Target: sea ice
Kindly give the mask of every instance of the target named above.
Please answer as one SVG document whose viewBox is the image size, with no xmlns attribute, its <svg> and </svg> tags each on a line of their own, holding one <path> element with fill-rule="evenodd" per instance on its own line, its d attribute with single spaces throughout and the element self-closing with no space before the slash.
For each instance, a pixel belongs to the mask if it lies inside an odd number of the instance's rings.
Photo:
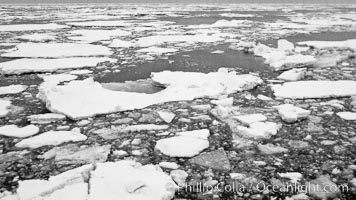
<svg viewBox="0 0 356 200">
<path fill-rule="evenodd" d="M 145 48 L 137 50 L 137 52 L 142 53 L 147 53 L 155 55 L 159 55 L 167 53 L 173 53 L 178 51 L 177 49 L 171 48 L 165 48 L 152 46 L 152 47 Z"/>
<path fill-rule="evenodd" d="M 257 139 L 264 138 L 268 138 L 272 136 L 272 135 L 276 135 L 278 130 L 280 127 L 281 126 L 273 122 L 255 122 L 250 124 L 249 123 L 249 127 L 241 126 L 237 126 L 237 132 L 244 137 L 248 138 Z"/>
<path fill-rule="evenodd" d="M 161 119 L 167 123 L 171 123 L 175 116 L 175 114 L 171 112 L 167 111 L 157 111 L 157 113 Z"/>
<path fill-rule="evenodd" d="M 350 39 L 352 40 L 338 41 L 307 41 L 299 42 L 296 44 L 301 45 L 305 45 L 310 46 L 321 49 L 326 48 L 345 48 L 356 49 L 356 39 Z"/>
<path fill-rule="evenodd" d="M 136 44 L 132 41 L 126 41 L 118 39 L 114 39 L 109 46 L 109 47 L 118 48 L 128 48 L 136 46 L 134 45 Z"/>
<path fill-rule="evenodd" d="M 15 145 L 16 147 L 23 148 L 36 148 L 49 145 L 58 145 L 67 142 L 75 142 L 82 141 L 87 139 L 87 136 L 84 135 L 78 132 L 72 131 L 47 131 L 49 132 L 42 133 L 36 136 L 30 138 L 24 139 Z"/>
<path fill-rule="evenodd" d="M 67 38 L 71 40 L 79 41 L 87 43 L 97 42 L 98 41 L 109 40 L 113 37 L 126 36 L 131 35 L 131 32 L 118 29 L 116 30 L 87 30 L 85 29 L 81 30 L 75 30 L 68 32 L 72 35 Z"/>
<path fill-rule="evenodd" d="M 36 58 L 57 58 L 61 57 L 90 56 L 110 56 L 113 52 L 108 47 L 97 45 L 87 44 L 65 43 L 21 43 L 16 46 L 15 51 L 6 53 L 1 55 L 3 57 L 13 57 Z"/>
<path fill-rule="evenodd" d="M 16 94 L 22 92 L 27 89 L 27 86 L 23 85 L 11 85 L 7 86 L 4 86 L 0 87 L 0 95 L 9 94 Z M 0 64 L 1 66 L 1 62 Z"/>
<path fill-rule="evenodd" d="M 63 120 L 67 117 L 65 115 L 54 113 L 47 113 L 45 114 L 41 114 L 31 115 L 26 118 L 32 123 L 35 124 L 45 124 L 61 120 Z"/>
<path fill-rule="evenodd" d="M 275 106 L 278 110 L 278 112 L 283 121 L 290 123 L 293 123 L 301 119 L 305 119 L 306 118 L 310 115 L 311 111 L 303 109 L 299 107 L 297 107 L 291 104 L 282 104 L 284 105 Z"/>
<path fill-rule="evenodd" d="M 337 115 L 341 118 L 345 120 L 356 120 L 356 113 L 354 112 L 338 112 Z"/>
<path fill-rule="evenodd" d="M 233 116 L 234 119 L 236 119 L 242 123 L 246 125 L 249 125 L 255 122 L 260 122 L 268 120 L 266 119 L 268 118 L 261 114 L 248 114 L 250 115 L 245 115 Z"/>
<path fill-rule="evenodd" d="M 166 155 L 170 156 L 171 157 L 192 157 L 199 154 L 200 152 L 209 147 L 209 144 L 208 137 L 210 134 L 208 129 L 200 129 L 202 130 L 197 130 L 177 133 L 176 136 L 168 138 L 158 140 L 156 144 L 155 149 Z"/>
<path fill-rule="evenodd" d="M 51 34 L 41 33 L 35 33 L 33 34 L 29 34 L 16 37 L 16 39 L 24 40 L 34 42 L 41 42 L 52 41 L 56 39 L 56 37 L 55 36 Z"/>
<path fill-rule="evenodd" d="M 62 69 L 82 68 L 91 67 L 95 67 L 98 63 L 110 61 L 108 62 L 116 62 L 116 59 L 113 59 L 105 57 L 75 57 L 71 58 L 67 58 L 47 59 L 19 59 L 0 63 L 0 74 L 15 74 L 45 72 L 53 72 Z"/>
<path fill-rule="evenodd" d="M 7 100 L 0 99 L 0 118 L 4 117 L 10 112 L 10 108 L 12 104 L 11 105 L 11 101 Z"/>
<path fill-rule="evenodd" d="M 275 96 L 285 98 L 299 99 L 316 98 L 342 97 L 347 96 L 351 96 L 356 95 L 356 81 L 344 80 L 338 81 L 308 81 L 288 82 L 281 85 L 273 85 L 272 88 Z"/>
<path fill-rule="evenodd" d="M 37 126 L 33 125 L 28 125 L 23 127 L 19 127 L 15 125 L 6 125 L 0 127 L 0 135 L 11 137 L 17 137 L 22 138 L 31 136 L 36 134 L 39 132 L 39 128 Z"/>
<path fill-rule="evenodd" d="M 237 75 L 233 72 L 230 73 L 221 71 L 208 73 L 209 74 L 194 72 L 176 72 L 165 71 L 157 73 L 152 73 L 152 80 L 156 83 L 166 87 L 166 89 L 156 93 L 152 94 L 129 92 L 113 91 L 104 89 L 100 83 L 92 81 L 94 79 L 88 79 L 81 81 L 73 81 L 65 85 L 57 85 L 57 86 L 45 84 L 39 88 L 40 93 L 36 96 L 46 103 L 46 107 L 52 112 L 64 114 L 73 119 L 77 119 L 89 117 L 99 114 L 109 113 L 128 110 L 139 109 L 155 104 L 172 101 L 191 100 L 203 97 L 216 97 L 221 95 L 233 93 L 253 88 L 263 82 L 260 78 L 252 75 Z"/>
<path fill-rule="evenodd" d="M 50 23 L 48 24 L 20 24 L 4 25 L 0 25 L 0 32 L 5 31 L 9 32 L 14 31 L 28 31 L 45 30 L 53 30 L 58 29 L 69 28 L 69 26 L 63 25 L 59 25 L 54 23 Z"/>
<path fill-rule="evenodd" d="M 304 78 L 304 77 L 306 73 L 306 69 L 305 68 L 302 68 L 298 69 L 292 69 L 284 72 L 277 77 L 279 79 L 287 81 L 298 81 Z"/>
</svg>

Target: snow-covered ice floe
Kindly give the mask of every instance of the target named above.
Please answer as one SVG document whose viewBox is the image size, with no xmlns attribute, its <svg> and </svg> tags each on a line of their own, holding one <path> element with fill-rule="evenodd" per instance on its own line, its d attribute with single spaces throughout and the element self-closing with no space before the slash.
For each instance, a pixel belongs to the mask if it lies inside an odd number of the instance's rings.
<svg viewBox="0 0 356 200">
<path fill-rule="evenodd" d="M 55 36 L 51 34 L 41 33 L 33 33 L 35 34 L 30 34 L 22 35 L 15 38 L 17 39 L 29 41 L 35 42 L 39 42 L 52 41 L 56 39 L 56 37 Z"/>
<path fill-rule="evenodd" d="M 338 97 L 351 96 L 356 95 L 356 81 L 344 80 L 338 81 L 308 81 L 288 82 L 281 85 L 273 85 L 272 88 L 275 96 L 283 98 L 301 99 L 314 98 L 321 98 Z"/>
<path fill-rule="evenodd" d="M 116 59 L 113 59 L 105 57 L 74 57 L 72 58 L 68 58 L 46 59 L 19 59 L 11 61 L 5 62 L 0 63 L 0 74 L 15 74 L 43 72 L 52 72 L 56 71 L 60 69 L 83 68 L 88 67 L 95 67 L 98 63 L 110 61 L 108 62 L 116 62 Z"/>
<path fill-rule="evenodd" d="M 88 30 L 85 29 L 81 30 L 75 30 L 68 32 L 72 35 L 68 37 L 71 40 L 80 41 L 86 43 L 90 43 L 98 41 L 106 40 L 110 40 L 113 37 L 126 36 L 131 35 L 131 32 L 118 29 L 116 30 Z"/>
<path fill-rule="evenodd" d="M 200 129 L 202 130 L 197 130 L 184 132 L 176 133 L 176 136 L 168 138 L 158 140 L 156 144 L 155 149 L 162 153 L 171 157 L 192 157 L 199 154 L 200 152 L 209 147 L 209 144 L 208 137 L 210 134 L 208 129 Z"/>
<path fill-rule="evenodd" d="M 9 94 L 16 94 L 21 92 L 27 89 L 27 86 L 23 85 L 8 85 L 10 86 L 6 86 L 0 87 L 0 95 Z M 1 66 L 1 62 L 0 64 Z"/>
<path fill-rule="evenodd" d="M 178 49 L 170 48 L 165 48 L 152 46 L 152 47 L 145 48 L 137 50 L 137 52 L 142 53 L 147 53 L 157 55 L 159 55 L 167 53 L 173 53 L 178 51 Z"/>
<path fill-rule="evenodd" d="M 46 30 L 53 30 L 58 29 L 69 28 L 69 26 L 63 25 L 59 25 L 54 23 L 51 23 L 47 24 L 20 24 L 4 25 L 0 25 L 0 32 L 4 32 L 4 31 L 8 32 L 15 31 L 27 31 Z"/>
<path fill-rule="evenodd" d="M 65 115 L 54 113 L 44 113 L 46 114 L 41 114 L 31 115 L 26 118 L 32 123 L 35 124 L 44 124 L 53 122 L 61 120 L 63 120 L 67 117 Z"/>
<path fill-rule="evenodd" d="M 151 94 L 139 93 L 131 92 L 113 91 L 103 88 L 101 84 L 90 79 L 79 81 L 73 81 L 65 85 L 46 84 L 42 84 L 39 89 L 38 98 L 45 102 L 48 109 L 53 112 L 64 114 L 73 119 L 77 119 L 89 117 L 96 115 L 128 110 L 139 109 L 155 104 L 174 101 L 192 100 L 196 98 L 209 97 L 217 97 L 221 95 L 228 94 L 251 89 L 262 83 L 261 79 L 255 76 L 247 74 L 243 75 L 238 75 L 234 72 L 228 72 L 221 68 L 218 72 L 212 72 L 207 74 L 195 72 L 177 72 L 165 71 L 156 73 L 152 73 L 152 81 L 167 88 L 157 93 Z"/>
<path fill-rule="evenodd" d="M 109 48 L 104 46 L 88 44 L 64 43 L 24 43 L 17 45 L 14 51 L 6 53 L 1 55 L 3 57 L 14 57 L 35 58 L 51 58 L 83 56 L 108 56 L 114 53 Z"/>
<path fill-rule="evenodd" d="M 169 200 L 173 198 L 175 193 L 178 189 L 178 187 L 169 175 L 163 172 L 160 167 L 152 164 L 145 165 L 129 160 L 122 161 L 101 163 L 95 165 L 88 164 L 62 173 L 55 176 L 50 176 L 47 180 L 35 179 L 19 181 L 19 185 L 17 190 L 13 197 L 20 200 L 41 199 L 64 199 L 87 200 L 112 200 L 117 198 L 135 200 L 145 199 L 150 200 Z"/>
<path fill-rule="evenodd" d="M 356 113 L 354 112 L 338 112 L 337 115 L 341 118 L 345 120 L 356 120 Z"/>
<path fill-rule="evenodd" d="M 279 114 L 283 121 L 290 123 L 293 123 L 301 119 L 305 119 L 306 118 L 310 115 L 311 111 L 303 109 L 299 107 L 295 106 L 291 104 L 282 104 L 284 105 L 275 106 L 275 108 L 277 108 Z"/>
<path fill-rule="evenodd" d="M 352 40 L 338 41 L 307 41 L 299 42 L 296 44 L 301 45 L 305 45 L 310 46 L 316 48 L 322 49 L 327 48 L 345 48 L 356 49 L 356 39 L 350 39 Z"/>
<path fill-rule="evenodd" d="M 11 137 L 17 137 L 22 138 L 31 136 L 36 134 L 39 132 L 39 128 L 37 126 L 33 125 L 28 125 L 24 127 L 19 127 L 15 125 L 6 125 L 0 127 L 0 135 Z"/>
<path fill-rule="evenodd" d="M 84 135 L 78 132 L 72 131 L 47 131 L 49 132 L 42 133 L 36 136 L 30 138 L 24 139 L 15 145 L 16 147 L 23 148 L 36 148 L 49 145 L 58 145 L 67 142 L 73 142 L 82 141 L 87 139 L 87 136 Z"/>
<path fill-rule="evenodd" d="M 10 108 L 12 104 L 11 105 L 11 101 L 7 100 L 0 99 L 0 118 L 3 117 L 4 117 L 10 112 Z"/>
</svg>

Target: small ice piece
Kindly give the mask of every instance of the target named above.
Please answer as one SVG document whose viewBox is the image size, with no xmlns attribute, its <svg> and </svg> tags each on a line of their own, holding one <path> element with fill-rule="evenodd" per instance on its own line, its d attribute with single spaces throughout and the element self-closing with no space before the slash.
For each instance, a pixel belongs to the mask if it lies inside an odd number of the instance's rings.
<svg viewBox="0 0 356 200">
<path fill-rule="evenodd" d="M 27 31 L 46 30 L 53 30 L 58 29 L 69 28 L 69 26 L 63 25 L 59 25 L 54 23 L 51 23 L 47 24 L 18 24 L 4 25 L 0 25 L 0 32 L 4 32 L 4 31 L 8 32 L 17 31 Z"/>
<path fill-rule="evenodd" d="M 114 39 L 110 45 L 109 46 L 109 47 L 118 48 L 128 48 L 136 46 L 134 45 L 136 44 L 132 41 L 126 41 L 118 39 Z"/>
<path fill-rule="evenodd" d="M 178 133 L 177 132 L 176 136 L 168 138 L 158 140 L 156 144 L 155 149 L 168 156 L 173 157 L 192 157 L 199 154 L 200 152 L 209 147 L 209 143 L 208 138 L 209 134 L 210 134 L 208 129 L 204 129 L 200 130 L 190 131 Z"/>
<path fill-rule="evenodd" d="M 236 127 L 239 134 L 247 138 L 252 138 L 256 139 L 265 138 L 269 138 L 273 135 L 276 135 L 278 130 L 280 127 L 281 126 L 273 122 L 254 122 L 249 125 L 249 127 L 239 126 Z"/>
<path fill-rule="evenodd" d="M 11 52 L 0 55 L 3 57 L 9 57 L 14 58 L 18 57 L 29 58 L 53 58 L 83 56 L 108 56 L 113 54 L 110 48 L 104 46 L 88 44 L 64 43 L 21 43 L 16 46 L 16 50 Z"/>
<path fill-rule="evenodd" d="M 105 40 L 109 40 L 113 37 L 123 36 L 127 36 L 131 35 L 131 32 L 123 30 L 118 29 L 114 30 L 92 30 L 83 29 L 79 30 L 73 30 L 68 33 L 72 35 L 67 37 L 69 38 L 67 39 L 73 40 L 89 43 Z"/>
<path fill-rule="evenodd" d="M 295 184 L 299 182 L 302 178 L 302 174 L 298 172 L 288 172 L 286 173 L 278 173 L 278 174 L 280 177 L 290 179 L 291 184 L 292 183 L 296 183 Z"/>
<path fill-rule="evenodd" d="M 354 112 L 338 112 L 337 115 L 341 118 L 345 120 L 356 120 L 356 113 Z"/>
<path fill-rule="evenodd" d="M 299 107 L 295 106 L 291 104 L 284 104 L 282 105 L 276 106 L 274 107 L 278 109 L 278 112 L 283 121 L 287 122 L 288 123 L 293 123 L 299 120 L 307 118 L 310 115 L 311 111 L 303 109 Z"/>
<path fill-rule="evenodd" d="M 151 131 L 164 130 L 169 128 L 169 126 L 168 125 L 164 125 L 148 124 L 137 124 L 139 125 L 134 125 L 126 126 L 126 125 L 114 127 L 113 130 L 117 132 L 123 133 L 134 132 L 147 131 Z"/>
<path fill-rule="evenodd" d="M 0 127 L 0 135 L 11 137 L 17 137 L 22 138 L 31 136 L 36 134 L 39 132 L 39 128 L 37 126 L 33 125 L 28 125 L 24 127 L 19 127 L 15 125 L 6 125 Z"/>
<path fill-rule="evenodd" d="M 178 169 L 179 167 L 180 166 L 176 163 L 172 162 L 160 162 L 159 165 L 160 167 L 168 169 Z"/>
<path fill-rule="evenodd" d="M 175 182 L 176 182 L 178 186 L 183 187 L 185 184 L 187 176 L 188 178 L 188 173 L 182 170 L 172 170 L 170 173 L 170 175 Z"/>
<path fill-rule="evenodd" d="M 246 115 L 234 116 L 233 118 L 239 121 L 245 125 L 249 125 L 255 122 L 262 122 L 267 120 L 267 117 L 263 116 L 265 115 L 259 114 L 250 114 Z"/>
<path fill-rule="evenodd" d="M 210 53 L 215 54 L 223 54 L 225 52 L 221 50 L 216 50 Z"/>
<path fill-rule="evenodd" d="M 161 119 L 167 123 L 171 123 L 175 116 L 175 114 L 171 112 L 165 111 L 157 111 L 157 112 Z"/>
<path fill-rule="evenodd" d="M 27 86 L 23 85 L 8 85 L 10 86 L 6 86 L 0 87 L 0 95 L 9 94 L 16 94 L 21 92 L 27 89 Z"/>
<path fill-rule="evenodd" d="M 67 142 L 75 142 L 82 141 L 87 139 L 87 136 L 84 135 L 78 132 L 72 131 L 50 131 L 46 132 L 30 138 L 24 139 L 15 145 L 16 147 L 21 148 L 36 148 L 49 145 L 58 145 Z"/>
<path fill-rule="evenodd" d="M 287 149 L 283 147 L 277 146 L 270 143 L 264 145 L 262 144 L 260 144 L 257 146 L 259 151 L 261 151 L 261 153 L 265 154 L 269 155 L 267 154 L 272 154 L 283 153 L 288 152 L 288 149 Z"/>
<path fill-rule="evenodd" d="M 165 173 L 157 166 L 150 164 L 141 166 L 143 165 L 134 161 L 124 160 L 125 161 L 98 163 L 95 170 L 91 172 L 89 181 L 90 187 L 88 194 L 87 200 L 96 200 L 109 199 L 117 199 L 118 197 L 121 199 L 140 199 L 155 200 L 162 199 L 168 200 L 173 198 L 175 193 L 178 188 L 176 184 L 173 182 L 172 178 Z"/>
<path fill-rule="evenodd" d="M 306 73 L 306 69 L 304 68 L 300 68 L 302 69 L 292 69 L 284 72 L 277 77 L 279 79 L 287 81 L 298 81 L 304 78 L 304 77 Z"/>
<path fill-rule="evenodd" d="M 61 114 L 53 113 L 47 113 L 45 114 L 41 114 L 31 115 L 26 118 L 32 123 L 35 124 L 45 124 L 57 121 L 66 119 L 66 116 Z"/>
<path fill-rule="evenodd" d="M 68 72 L 71 74 L 76 75 L 80 75 L 89 74 L 93 73 L 93 71 L 84 69 L 82 70 L 75 70 Z"/>
<path fill-rule="evenodd" d="M 12 104 L 11 105 L 11 101 L 7 100 L 0 99 L 0 118 L 4 117 L 10 112 L 10 108 Z"/>
<path fill-rule="evenodd" d="M 28 73 L 49 72 L 54 72 L 61 69 L 78 69 L 88 67 L 94 67 L 98 64 L 102 62 L 115 62 L 118 60 L 105 57 L 75 57 L 71 58 L 67 58 L 47 59 L 18 59 L 10 61 L 0 63 L 0 74 L 19 74 Z"/>
<path fill-rule="evenodd" d="M 27 40 L 27 41 L 36 42 L 41 42 L 52 41 L 56 39 L 56 37 L 50 34 L 41 33 L 43 34 L 37 33 L 33 33 L 35 34 L 29 34 L 16 37 L 16 39 Z"/>
<path fill-rule="evenodd" d="M 273 100 L 273 99 L 264 95 L 259 94 L 258 96 L 257 94 L 257 98 L 264 101 L 268 101 Z"/>
<path fill-rule="evenodd" d="M 78 78 L 78 76 L 69 74 L 54 74 L 52 75 L 44 76 L 41 78 L 45 81 L 43 82 L 54 85 L 58 84 L 62 82 L 65 82 L 74 80 Z"/>
<path fill-rule="evenodd" d="M 216 100 L 213 100 L 210 102 L 216 105 L 225 106 L 232 106 L 233 104 L 233 97 L 230 97 L 228 98 Z"/>
<path fill-rule="evenodd" d="M 299 42 L 296 44 L 301 45 L 305 45 L 310 46 L 316 48 L 322 49 L 327 48 L 345 48 L 356 49 L 356 39 L 349 39 L 351 40 L 339 41 L 307 41 Z"/>
<path fill-rule="evenodd" d="M 288 82 L 281 85 L 273 85 L 272 88 L 275 96 L 285 98 L 299 99 L 316 98 L 342 97 L 347 96 L 351 96 L 356 95 L 356 81 L 344 80 L 338 81 L 308 81 Z"/>
</svg>

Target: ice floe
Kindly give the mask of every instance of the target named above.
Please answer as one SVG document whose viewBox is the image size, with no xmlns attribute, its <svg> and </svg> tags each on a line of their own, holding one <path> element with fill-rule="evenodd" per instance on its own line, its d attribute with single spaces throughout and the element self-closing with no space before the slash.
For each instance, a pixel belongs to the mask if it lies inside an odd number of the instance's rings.
<svg viewBox="0 0 356 200">
<path fill-rule="evenodd" d="M 171 112 L 167 111 L 157 111 L 157 113 L 161 119 L 167 123 L 171 123 L 175 116 L 175 114 Z"/>
<path fill-rule="evenodd" d="M 168 138 L 158 140 L 156 144 L 155 149 L 162 153 L 171 157 L 192 157 L 199 154 L 200 152 L 209 147 L 209 144 L 208 137 L 210 134 L 208 129 L 203 129 L 201 130 L 197 130 L 184 132 L 176 133 L 176 136 Z"/>
<path fill-rule="evenodd" d="M 22 92 L 27 89 L 27 86 L 23 85 L 11 85 L 7 86 L 4 86 L 0 87 L 0 95 L 9 94 L 16 94 Z M 1 66 L 1 62 L 0 64 Z"/>
<path fill-rule="evenodd" d="M 287 81 L 298 81 L 304 78 L 304 77 L 306 73 L 306 69 L 305 68 L 302 68 L 298 69 L 292 69 L 284 72 L 277 77 L 279 79 Z"/>
<path fill-rule="evenodd" d="M 24 40 L 34 42 L 41 42 L 52 41 L 56 39 L 56 37 L 55 36 L 51 34 L 41 33 L 35 33 L 33 34 L 29 34 L 16 37 L 16 39 Z"/>
<path fill-rule="evenodd" d="M 87 139 L 87 136 L 84 135 L 78 132 L 72 131 L 47 131 L 49 132 L 42 133 L 33 137 L 25 139 L 24 139 L 15 145 L 16 147 L 23 148 L 36 148 L 49 145 L 58 145 L 67 142 L 75 142 L 82 141 Z"/>
<path fill-rule="evenodd" d="M 337 115 L 341 118 L 345 120 L 356 120 L 356 113 L 354 112 L 338 112 Z"/>
<path fill-rule="evenodd" d="M 37 126 L 33 125 L 28 125 L 23 127 L 19 127 L 16 125 L 6 125 L 0 127 L 0 135 L 11 137 L 15 137 L 22 138 L 31 136 L 36 134 L 39 132 L 39 128 Z"/>
<path fill-rule="evenodd" d="M 152 46 L 152 47 L 145 48 L 137 50 L 137 52 L 142 53 L 147 53 L 155 55 L 159 55 L 167 53 L 173 53 L 178 51 L 178 49 L 171 48 L 167 48 L 157 47 Z"/>
<path fill-rule="evenodd" d="M 251 114 L 247 115 L 243 115 L 235 116 L 232 118 L 236 119 L 242 123 L 246 125 L 249 125 L 255 122 L 260 122 L 268 120 L 266 119 L 268 118 L 261 114 Z"/>
<path fill-rule="evenodd" d="M 311 46 L 311 47 L 323 49 L 324 48 L 345 48 L 356 49 L 356 39 L 350 39 L 352 40 L 338 41 L 306 41 L 296 43 L 299 45 L 304 45 Z"/>
<path fill-rule="evenodd" d="M 45 84 L 39 88 L 39 94 L 36 96 L 46 103 L 46 107 L 52 112 L 64 114 L 73 119 L 89 117 L 99 114 L 109 113 L 128 110 L 139 109 L 155 104 L 172 101 L 191 100 L 203 97 L 213 97 L 251 89 L 263 82 L 261 79 L 252 75 L 237 75 L 233 72 L 228 73 L 222 70 L 221 71 L 208 73 L 209 74 L 194 72 L 175 72 L 165 71 L 157 73 L 152 73 L 152 80 L 157 83 L 166 87 L 166 89 L 153 94 L 149 94 L 130 92 L 111 91 L 103 88 L 101 84 L 92 80 L 94 79 L 88 79 L 81 81 L 73 81 L 65 85 L 57 85 L 57 86 Z"/>
<path fill-rule="evenodd" d="M 44 72 L 53 72 L 61 69 L 65 69 L 93 67 L 97 66 L 98 63 L 105 62 L 114 62 L 117 60 L 105 57 L 75 57 L 71 58 L 67 58 L 47 59 L 19 59 L 11 61 L 5 62 L 0 63 L 0 74 L 16 74 Z"/>
<path fill-rule="evenodd" d="M 356 95 L 356 81 L 344 80 L 338 81 L 308 81 L 288 82 L 281 85 L 273 85 L 272 88 L 275 96 L 283 98 L 301 99 L 314 98 L 321 98 L 338 97 L 351 96 Z"/>
<path fill-rule="evenodd" d="M 291 104 L 282 104 L 284 105 L 275 106 L 278 110 L 278 112 L 283 121 L 290 123 L 293 123 L 299 120 L 307 118 L 310 115 L 311 111 L 303 109 L 299 107 L 295 106 Z"/>
<path fill-rule="evenodd" d="M 47 24 L 20 24 L 4 25 L 0 25 L 0 32 L 4 32 L 5 31 L 9 32 L 14 31 L 27 31 L 46 30 L 53 30 L 58 29 L 69 28 L 69 26 L 63 25 L 59 25 L 54 23 L 51 23 Z"/>
<path fill-rule="evenodd" d="M 252 122 L 248 127 L 242 126 L 238 126 L 236 127 L 239 134 L 244 137 L 248 138 L 257 139 L 265 138 L 269 138 L 274 135 L 276 135 L 280 127 L 280 125 L 273 122 Z"/>
<path fill-rule="evenodd" d="M 280 177 L 289 179 L 291 183 L 295 183 L 295 184 L 299 182 L 302 178 L 302 174 L 298 172 L 289 172 L 285 173 L 278 173 L 278 174 Z"/>
<path fill-rule="evenodd" d="M 221 41 L 225 39 L 221 37 L 217 34 L 210 35 L 206 34 L 197 34 L 195 35 L 156 35 L 138 38 L 136 42 L 135 41 L 136 46 L 141 47 L 145 47 L 161 45 L 165 43 L 185 43 L 189 44 L 200 43 L 211 43 Z"/>
<path fill-rule="evenodd" d="M 72 35 L 68 37 L 70 40 L 81 41 L 81 42 L 90 43 L 105 40 L 110 40 L 112 37 L 127 36 L 131 35 L 131 32 L 123 30 L 118 29 L 116 30 L 88 30 L 85 29 L 81 30 L 73 30 L 68 33 Z"/>
<path fill-rule="evenodd" d="M 136 44 L 132 41 L 126 41 L 119 39 L 115 39 L 110 43 L 109 47 L 118 48 L 128 48 L 136 46 L 134 45 Z"/>
<path fill-rule="evenodd" d="M 11 101 L 7 100 L 0 99 L 0 118 L 5 117 L 9 112 L 10 114 L 10 108 L 12 104 L 11 105 Z"/>
<path fill-rule="evenodd" d="M 13 57 L 36 58 L 51 58 L 83 56 L 108 56 L 113 53 L 110 48 L 104 46 L 88 44 L 64 43 L 22 43 L 17 45 L 14 51 L 6 53 L 1 55 L 3 57 Z"/>
</svg>

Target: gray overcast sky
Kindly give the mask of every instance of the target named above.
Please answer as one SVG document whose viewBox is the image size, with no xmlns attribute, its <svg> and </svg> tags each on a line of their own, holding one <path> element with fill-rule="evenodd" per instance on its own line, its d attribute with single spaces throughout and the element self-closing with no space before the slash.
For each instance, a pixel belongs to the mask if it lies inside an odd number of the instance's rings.
<svg viewBox="0 0 356 200">
<path fill-rule="evenodd" d="M 307 3 L 305 4 L 312 3 L 331 3 L 335 4 L 342 3 L 356 3 L 356 0 L 0 0 L 0 4 L 3 3 Z"/>
</svg>

